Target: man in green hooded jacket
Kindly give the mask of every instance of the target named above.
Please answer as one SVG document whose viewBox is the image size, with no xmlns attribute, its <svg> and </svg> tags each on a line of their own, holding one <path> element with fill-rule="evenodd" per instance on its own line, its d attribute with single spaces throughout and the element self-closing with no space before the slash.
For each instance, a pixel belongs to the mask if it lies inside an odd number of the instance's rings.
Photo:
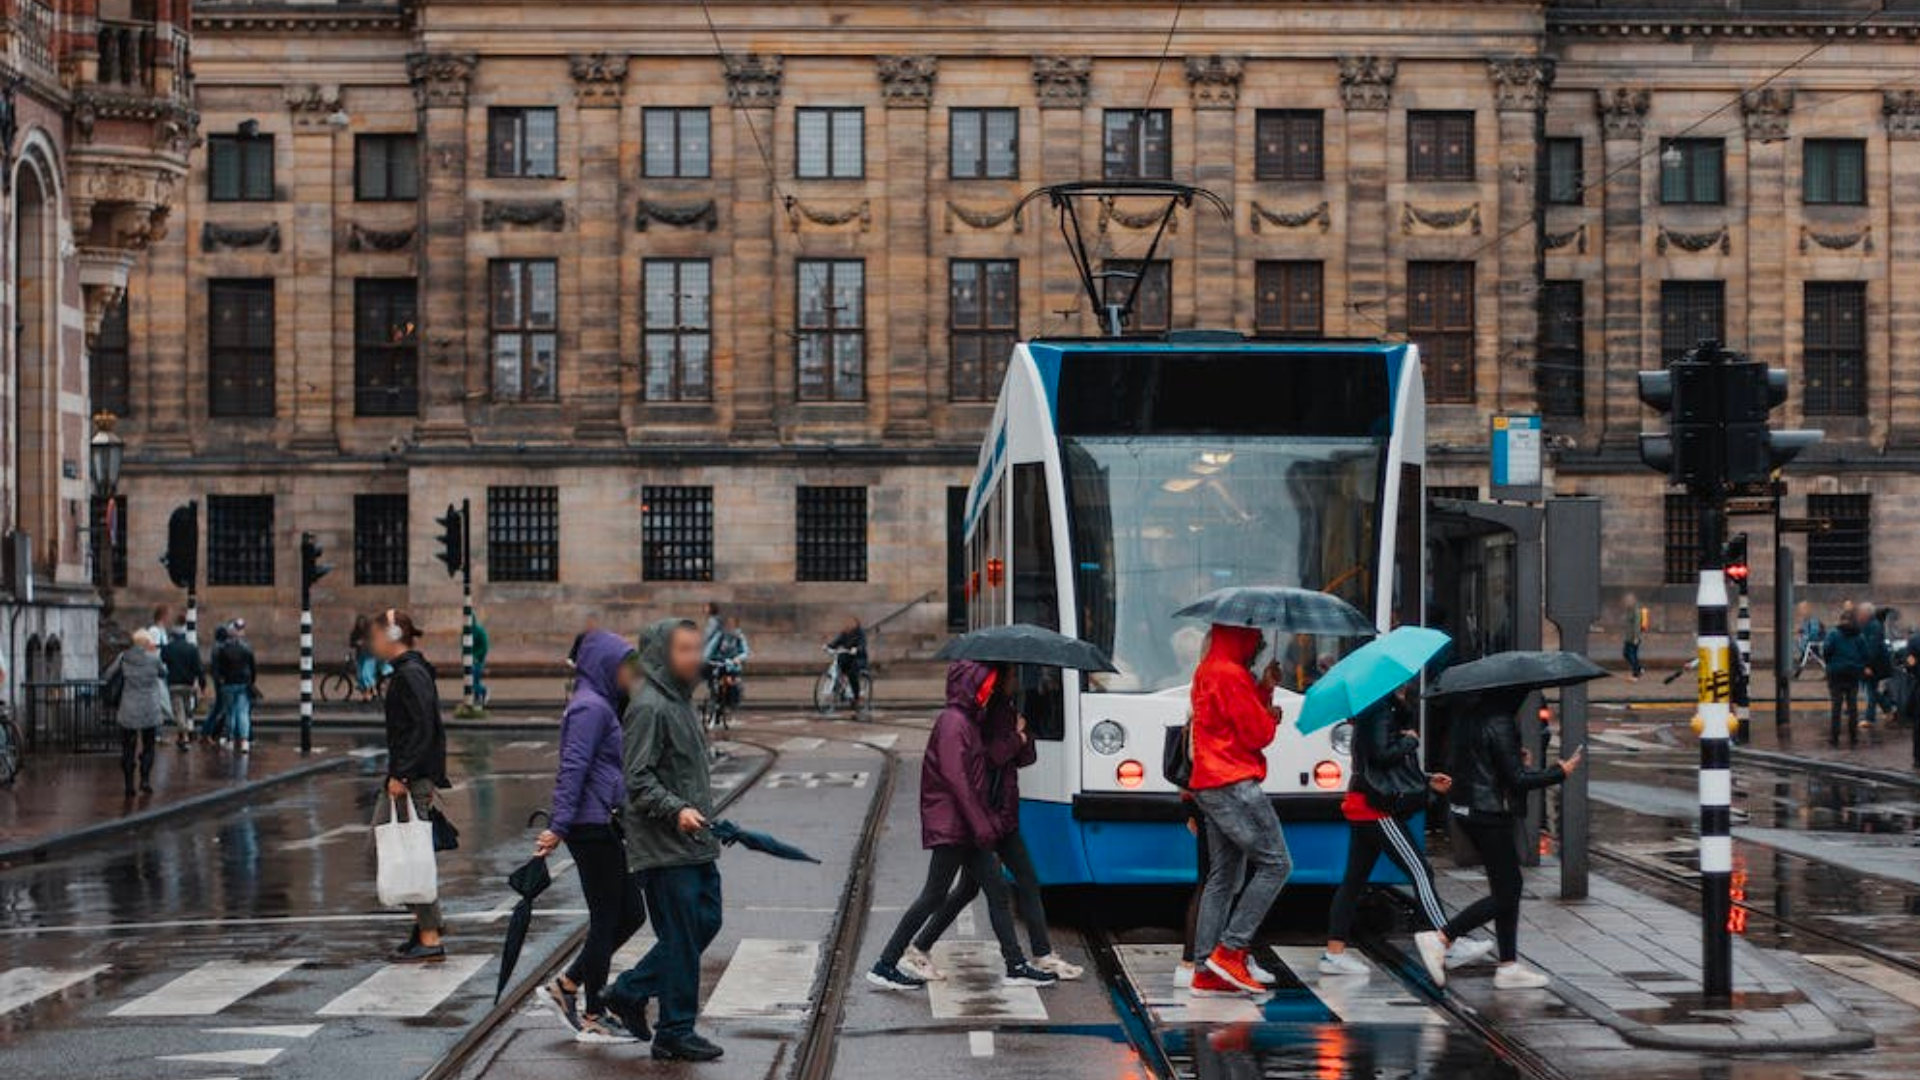
<svg viewBox="0 0 1920 1080">
<path fill-rule="evenodd" d="M 691 700 L 704 663 L 701 629 L 690 620 L 666 619 L 649 626 L 641 635 L 639 652 L 643 677 L 624 715 L 624 764 L 627 798 L 623 820 L 629 869 L 640 879 L 657 938 L 655 946 L 613 984 L 606 1002 L 636 1036 L 647 1037 L 647 1002 L 659 1000 L 659 1022 L 651 1054 L 659 1060 L 711 1061 L 722 1056 L 721 1048 L 696 1033 L 701 955 L 716 937 L 722 924 L 721 882 L 716 863 L 720 848 L 708 825 L 714 809 L 706 736 Z"/>
</svg>

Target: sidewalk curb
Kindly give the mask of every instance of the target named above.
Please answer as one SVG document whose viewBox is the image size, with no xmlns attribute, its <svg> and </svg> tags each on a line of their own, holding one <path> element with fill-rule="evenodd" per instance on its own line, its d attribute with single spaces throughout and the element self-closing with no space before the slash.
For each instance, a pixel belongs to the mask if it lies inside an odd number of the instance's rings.
<svg viewBox="0 0 1920 1080">
<path fill-rule="evenodd" d="M 52 854 L 121 833 L 135 831 L 157 822 L 190 814 L 243 799 L 266 789 L 329 772 L 349 768 L 359 763 L 360 759 L 344 756 L 338 758 L 305 763 L 267 777 L 203 793 L 133 814 L 54 834 L 0 848 L 0 869 L 28 863 L 43 862 Z"/>
<path fill-rule="evenodd" d="M 1732 748 L 1734 759 L 1750 759 L 1756 762 L 1836 774 L 1920 791 L 1920 774 L 1880 769 L 1821 758 L 1807 757 L 1779 751 L 1756 749 L 1735 744 Z"/>
<path fill-rule="evenodd" d="M 1726 1027 L 1723 1034 L 1710 1036 L 1665 1032 L 1660 1026 L 1627 1018 L 1561 977 L 1552 978 L 1552 991 L 1574 1008 L 1615 1031 L 1629 1043 L 1646 1048 L 1694 1053 L 1705 1052 L 1763 1055 L 1858 1051 L 1872 1048 L 1876 1041 L 1874 1033 L 1854 1011 L 1822 988 L 1802 983 L 1799 989 L 1836 1029 L 1832 1035 L 1761 1040 L 1742 1038 L 1737 1027 Z"/>
</svg>

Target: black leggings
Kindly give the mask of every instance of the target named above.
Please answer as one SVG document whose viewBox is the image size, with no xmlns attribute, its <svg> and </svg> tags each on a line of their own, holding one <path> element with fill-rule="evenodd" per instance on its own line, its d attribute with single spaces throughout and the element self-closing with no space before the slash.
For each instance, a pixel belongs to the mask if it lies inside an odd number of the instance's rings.
<svg viewBox="0 0 1920 1080">
<path fill-rule="evenodd" d="M 1196 883 L 1190 897 L 1186 914 L 1181 962 L 1195 963 L 1194 948 L 1198 918 L 1205 883 L 1210 875 L 1211 859 L 1204 814 L 1191 799 L 1186 804 L 1189 827 L 1194 832 L 1197 854 L 1197 872 Z"/>
<path fill-rule="evenodd" d="M 1016 933 L 1008 896 L 1008 889 L 999 864 L 991 850 L 961 845 L 944 845 L 930 849 L 927 877 L 920 893 L 909 906 L 881 954 L 881 962 L 889 966 L 897 964 L 913 937 L 946 902 L 957 877 L 964 873 L 974 886 L 986 893 L 990 920 L 1004 960 L 1009 968 L 1025 962 Z"/>
<path fill-rule="evenodd" d="M 608 979 L 613 954 L 645 924 L 645 907 L 638 877 L 628 873 L 623 845 L 610 827 L 604 824 L 576 824 L 565 841 L 576 866 L 589 911 L 589 930 L 580 952 L 567 970 L 566 977 L 571 982 L 584 988 L 586 1014 L 597 1015 L 602 1011 L 601 996 Z"/>
<path fill-rule="evenodd" d="M 149 782 L 155 758 L 157 728 L 133 729 L 122 728 L 121 733 L 121 765 L 127 790 L 131 792 L 135 786 L 136 766 L 137 759 L 139 782 L 143 784 Z"/>
<path fill-rule="evenodd" d="M 1052 952 L 1040 887 L 1030 854 L 1019 832 L 1015 831 L 1004 838 L 994 850 L 1005 869 L 1013 878 L 1013 900 L 1018 906 L 1020 918 L 1026 923 L 1033 956 L 1046 956 Z M 913 941 L 922 951 L 929 951 L 957 917 L 981 892 L 970 876 L 963 876 L 947 897 L 945 903 L 928 921 Z"/>
<path fill-rule="evenodd" d="M 1458 913 L 1442 930 L 1449 940 L 1457 940 L 1491 920 L 1495 925 L 1499 961 L 1506 964 L 1517 959 L 1517 931 L 1523 881 L 1513 819 L 1507 816 L 1458 818 L 1460 825 L 1480 855 L 1491 893 Z"/>
<path fill-rule="evenodd" d="M 1837 744 L 1843 732 L 1843 712 L 1844 716 L 1844 732 L 1851 741 L 1857 742 L 1861 680 L 1857 675 L 1829 676 L 1828 681 L 1830 700 L 1830 743 Z"/>
<path fill-rule="evenodd" d="M 1415 896 L 1430 927 L 1441 930 L 1447 920 L 1433 884 L 1431 869 L 1406 823 L 1393 817 L 1378 820 L 1349 822 L 1349 848 L 1343 879 L 1332 900 L 1329 921 L 1328 941 L 1348 942 L 1354 916 L 1379 857 L 1384 854 L 1411 880 Z"/>
</svg>

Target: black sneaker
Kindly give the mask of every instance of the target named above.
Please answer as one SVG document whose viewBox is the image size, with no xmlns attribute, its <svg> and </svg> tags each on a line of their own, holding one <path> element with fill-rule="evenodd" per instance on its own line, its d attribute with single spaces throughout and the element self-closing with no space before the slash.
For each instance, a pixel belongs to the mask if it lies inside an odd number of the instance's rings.
<svg viewBox="0 0 1920 1080">
<path fill-rule="evenodd" d="M 626 1002 L 606 994 L 602 999 L 604 1008 L 603 1018 L 617 1021 L 632 1038 L 645 1043 L 652 1040 L 653 1032 L 646 1016 L 647 1001 Z"/>
<path fill-rule="evenodd" d="M 1060 978 L 1052 973 L 1038 968 L 1025 960 L 1018 964 L 1008 966 L 1004 981 L 1006 985 L 1041 987 L 1052 986 L 1058 982 Z"/>
<path fill-rule="evenodd" d="M 866 981 L 878 989 L 906 991 L 924 989 L 927 981 L 903 971 L 897 964 L 888 964 L 883 961 L 877 961 L 866 975 Z"/>
<path fill-rule="evenodd" d="M 723 1049 L 694 1032 L 678 1038 L 653 1042 L 652 1055 L 655 1060 L 669 1061 L 708 1062 L 720 1059 L 723 1055 Z"/>
<path fill-rule="evenodd" d="M 388 958 L 389 962 L 397 964 L 428 963 L 443 962 L 446 958 L 445 946 L 439 945 L 427 946 L 415 940 L 400 948 L 393 951 Z"/>
<path fill-rule="evenodd" d="M 562 980 L 557 978 L 542 988 L 540 992 L 543 999 L 551 1006 L 562 1021 L 578 1039 L 583 1029 L 583 1023 L 578 1008 L 576 994 L 566 990 Z"/>
</svg>

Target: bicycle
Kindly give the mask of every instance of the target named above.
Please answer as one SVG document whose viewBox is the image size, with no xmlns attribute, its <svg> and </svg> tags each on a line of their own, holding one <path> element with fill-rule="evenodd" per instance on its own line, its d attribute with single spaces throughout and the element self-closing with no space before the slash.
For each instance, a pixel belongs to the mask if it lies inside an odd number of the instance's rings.
<svg viewBox="0 0 1920 1080">
<path fill-rule="evenodd" d="M 701 702 L 700 711 L 703 726 L 710 735 L 717 732 L 730 731 L 732 718 L 740 701 L 740 671 L 711 663 L 706 670 L 706 698 Z"/>
<path fill-rule="evenodd" d="M 19 772 L 24 748 L 24 741 L 19 729 L 4 706 L 0 706 L 0 786 L 11 786 Z"/>
<path fill-rule="evenodd" d="M 857 684 L 846 676 L 840 661 L 842 656 L 855 654 L 855 650 L 826 647 L 830 658 L 828 666 L 819 678 L 814 689 L 814 703 L 817 711 L 824 716 L 831 715 L 844 708 L 853 707 L 859 713 L 870 713 L 873 696 L 873 680 L 870 672 L 863 667 L 857 674 Z"/>
<path fill-rule="evenodd" d="M 320 678 L 317 688 L 322 702 L 351 702 L 361 697 L 361 689 L 357 660 L 350 651 L 345 656 L 342 666 L 325 674 Z M 375 681 L 368 700 L 372 703 L 383 702 L 391 672 L 377 668 Z"/>
</svg>

